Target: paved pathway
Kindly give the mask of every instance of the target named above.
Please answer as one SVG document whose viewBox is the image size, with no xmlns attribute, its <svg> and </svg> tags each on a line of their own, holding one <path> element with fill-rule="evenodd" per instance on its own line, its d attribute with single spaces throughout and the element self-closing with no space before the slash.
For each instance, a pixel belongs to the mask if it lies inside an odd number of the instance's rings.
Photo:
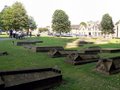
<svg viewBox="0 0 120 90">
<path fill-rule="evenodd" d="M 0 41 L 7 40 L 14 40 L 14 38 L 0 38 Z"/>
</svg>

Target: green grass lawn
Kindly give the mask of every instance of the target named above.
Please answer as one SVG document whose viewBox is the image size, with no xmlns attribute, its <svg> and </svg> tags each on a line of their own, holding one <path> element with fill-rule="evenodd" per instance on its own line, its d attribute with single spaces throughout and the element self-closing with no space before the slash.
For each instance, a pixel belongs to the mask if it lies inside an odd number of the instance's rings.
<svg viewBox="0 0 120 90">
<path fill-rule="evenodd" d="M 0 70 L 10 70 L 30 68 L 43 67 L 53 67 L 57 65 L 62 72 L 63 78 L 63 82 L 61 85 L 54 88 L 52 89 L 57 90 L 120 90 L 120 73 L 108 76 L 94 71 L 96 64 L 97 63 L 92 63 L 81 65 L 73 66 L 64 62 L 65 58 L 49 58 L 47 54 L 45 53 L 35 53 L 28 50 L 20 46 L 16 46 L 11 43 L 13 42 L 9 40 L 7 41 L 0 41 L 0 51 L 8 51 L 9 55 L 7 56 L 0 56 Z M 52 45 L 59 46 L 57 45 L 64 46 L 65 46 L 67 42 L 70 42 L 74 40 L 74 39 L 57 38 L 49 37 L 36 37 L 38 38 L 33 38 L 31 39 L 36 39 L 43 40 L 44 42 L 36 45 L 44 46 L 48 46 Z M 114 47 L 112 48 L 119 47 L 120 49 L 120 45 L 118 44 L 108 44 L 104 45 L 99 45 L 104 48 L 109 47 Z M 120 53 L 115 54 L 111 54 L 105 53 L 107 54 L 101 54 L 101 57 L 109 57 L 118 56 Z M 81 47 L 75 49 L 79 50 L 90 46 L 91 46 L 91 44 Z"/>
</svg>

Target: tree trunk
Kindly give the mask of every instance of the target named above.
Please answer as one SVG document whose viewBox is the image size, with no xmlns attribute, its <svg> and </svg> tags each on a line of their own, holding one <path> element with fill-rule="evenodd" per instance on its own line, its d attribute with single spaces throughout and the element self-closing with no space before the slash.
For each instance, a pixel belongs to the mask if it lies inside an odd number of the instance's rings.
<svg viewBox="0 0 120 90">
<path fill-rule="evenodd" d="M 61 36 L 61 31 L 60 33 L 60 38 Z"/>
</svg>

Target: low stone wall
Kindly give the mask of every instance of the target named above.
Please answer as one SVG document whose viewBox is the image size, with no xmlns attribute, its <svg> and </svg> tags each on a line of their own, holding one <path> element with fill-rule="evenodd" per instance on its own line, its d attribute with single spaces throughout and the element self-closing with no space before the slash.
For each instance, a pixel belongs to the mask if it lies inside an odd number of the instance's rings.
<svg viewBox="0 0 120 90">
<path fill-rule="evenodd" d="M 30 69 L 24 70 L 8 71 L 1 71 L 0 74 L 0 90 L 23 90 L 21 89 L 26 90 L 33 90 L 37 88 L 41 88 L 39 89 L 41 90 L 42 87 L 42 90 L 48 88 L 54 84 L 59 83 L 63 80 L 62 79 L 61 71 L 53 68 L 43 68 L 41 69 Z"/>
</svg>

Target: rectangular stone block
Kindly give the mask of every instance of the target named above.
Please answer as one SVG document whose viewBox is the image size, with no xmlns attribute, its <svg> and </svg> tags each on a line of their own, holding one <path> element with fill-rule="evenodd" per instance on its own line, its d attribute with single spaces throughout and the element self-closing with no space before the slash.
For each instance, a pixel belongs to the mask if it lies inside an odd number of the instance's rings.
<svg viewBox="0 0 120 90">
<path fill-rule="evenodd" d="M 19 41 L 15 44 L 18 46 L 26 45 L 30 45 L 38 43 L 43 43 L 43 41 L 33 40 L 30 40 L 26 41 Z"/>
<path fill-rule="evenodd" d="M 3 79 L 2 83 L 0 79 L 0 85 L 3 85 L 4 83 L 4 87 L 2 87 L 6 90 L 6 89 L 9 90 L 33 90 L 39 88 L 41 90 L 42 88 L 42 90 L 50 87 L 55 85 L 56 84 L 61 82 L 62 80 L 62 78 L 61 71 L 53 68 L 44 68 L 40 69 L 30 69 L 24 70 L 8 71 L 4 71 L 0 72 L 0 75 Z"/>
<path fill-rule="evenodd" d="M 85 52 L 83 53 L 90 54 L 96 54 L 100 53 L 100 50 L 98 49 L 87 49 L 83 51 Z"/>
<path fill-rule="evenodd" d="M 65 61 L 65 62 L 75 65 L 83 64 L 87 63 L 96 62 L 99 60 L 99 56 L 97 55 L 91 54 L 87 54 L 83 53 L 85 54 L 74 54 L 68 55 Z"/>
<path fill-rule="evenodd" d="M 103 53 L 115 53 L 120 52 L 120 48 L 105 48 L 100 51 Z"/>
<path fill-rule="evenodd" d="M 90 54 L 97 54 L 101 52 L 101 47 L 97 46 L 93 46 L 89 47 L 83 50 L 85 52 L 83 53 Z"/>
<path fill-rule="evenodd" d="M 101 59 L 99 60 L 96 66 L 96 70 L 99 72 L 106 74 L 113 74 L 119 72 L 120 72 L 120 56 L 116 57 L 112 57 L 112 58 Z"/>
<path fill-rule="evenodd" d="M 59 50 L 53 49 L 48 52 L 48 56 L 52 57 L 53 58 L 60 57 L 64 57 L 70 54 L 75 53 L 80 53 L 76 50 Z"/>
<path fill-rule="evenodd" d="M 59 50 L 63 50 L 65 49 L 61 46 L 35 46 L 30 49 L 34 52 L 47 52 L 53 49 Z"/>
<path fill-rule="evenodd" d="M 1 75 L 0 78 L 0 90 L 2 90 L 4 87 L 4 80 L 3 82 Z"/>
</svg>

